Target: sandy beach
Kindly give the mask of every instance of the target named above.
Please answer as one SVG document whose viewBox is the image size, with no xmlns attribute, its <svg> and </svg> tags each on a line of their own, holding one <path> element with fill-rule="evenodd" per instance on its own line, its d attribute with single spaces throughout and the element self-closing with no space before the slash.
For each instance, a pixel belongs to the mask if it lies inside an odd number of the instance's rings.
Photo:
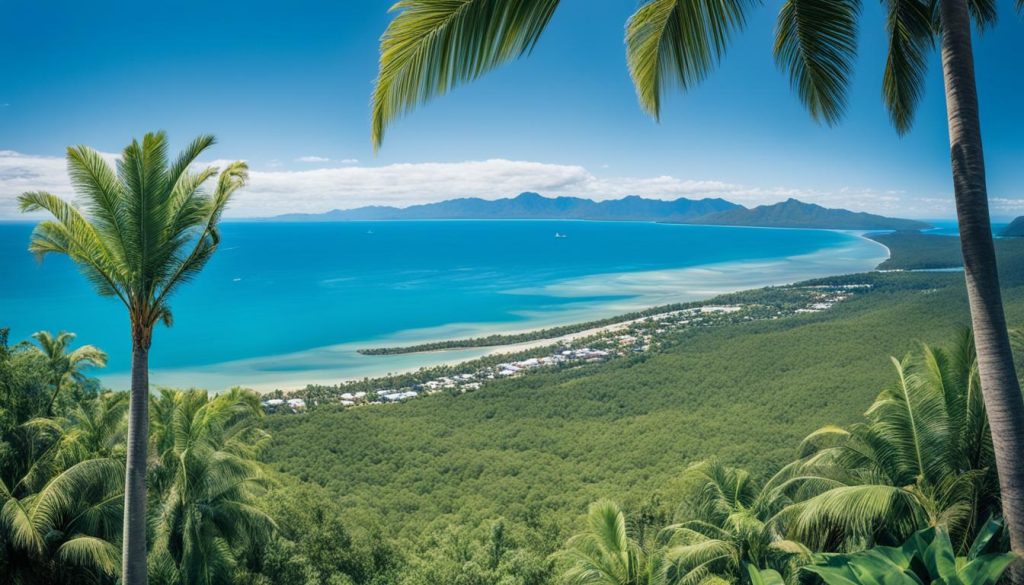
<svg viewBox="0 0 1024 585">
<path fill-rule="evenodd" d="M 889 256 L 889 249 L 857 232 L 846 232 L 857 237 L 848 245 L 804 255 L 767 261 L 733 262 L 667 270 L 605 274 L 571 279 L 538 288 L 508 290 L 506 294 L 539 294 L 571 298 L 615 295 L 620 298 L 599 302 L 570 303 L 557 312 L 522 314 L 521 324 L 499 323 L 454 323 L 439 327 L 402 331 L 384 338 L 326 346 L 285 354 L 259 357 L 188 368 L 152 370 L 151 377 L 155 385 L 173 387 L 199 387 L 220 391 L 237 385 L 263 391 L 300 388 L 310 384 L 332 385 L 342 381 L 414 371 L 421 368 L 455 364 L 487 355 L 516 352 L 536 347 L 571 341 L 603 332 L 628 327 L 628 323 L 611 324 L 557 337 L 507 345 L 401 354 L 368 356 L 357 352 L 361 348 L 402 346 L 442 340 L 462 339 L 498 333 L 513 334 L 534 331 L 555 326 L 599 320 L 654 306 L 708 299 L 723 293 L 782 285 L 825 276 L 870 271 Z M 104 384 L 117 389 L 128 384 L 128 373 L 107 373 L 102 376 Z"/>
</svg>

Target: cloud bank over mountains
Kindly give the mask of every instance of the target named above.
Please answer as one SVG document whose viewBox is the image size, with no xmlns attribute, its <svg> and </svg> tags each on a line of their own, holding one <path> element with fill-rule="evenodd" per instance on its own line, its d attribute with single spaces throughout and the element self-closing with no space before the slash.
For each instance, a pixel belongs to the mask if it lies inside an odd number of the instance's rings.
<svg viewBox="0 0 1024 585">
<path fill-rule="evenodd" d="M 253 168 L 249 187 L 237 194 L 226 216 L 237 218 L 270 216 L 287 213 L 314 213 L 372 205 L 405 206 L 463 197 L 495 199 L 533 190 L 548 196 L 566 195 L 601 200 L 633 195 L 662 199 L 720 197 L 748 206 L 772 203 L 792 197 L 821 205 L 882 214 L 932 218 L 952 216 L 952 197 L 941 194 L 918 196 L 896 191 L 849 188 L 832 191 L 818 191 L 806 188 L 742 185 L 719 180 L 687 179 L 672 176 L 628 177 L 601 176 L 582 166 L 499 159 L 447 163 L 430 162 L 364 166 L 351 159 L 339 160 L 334 166 L 311 155 L 302 159 L 319 166 L 297 170 Z M 65 197 L 73 194 L 62 157 L 32 155 L 0 149 L 0 220 L 22 217 L 17 211 L 16 196 L 28 190 L 46 190 Z M 1024 200 L 994 197 L 992 201 L 995 215 L 1018 215 L 1024 212 Z M 205 164 L 222 165 L 228 161 L 210 161 Z M 105 154 L 111 162 L 117 155 Z"/>
</svg>

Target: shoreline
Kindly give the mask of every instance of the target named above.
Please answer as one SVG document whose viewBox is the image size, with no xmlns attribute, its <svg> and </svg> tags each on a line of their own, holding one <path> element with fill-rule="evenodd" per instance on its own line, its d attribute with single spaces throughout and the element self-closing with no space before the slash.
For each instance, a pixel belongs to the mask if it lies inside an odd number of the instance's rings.
<svg viewBox="0 0 1024 585">
<path fill-rule="evenodd" d="M 152 370 L 153 387 L 202 387 L 217 392 L 239 385 L 260 392 L 301 389 L 309 385 L 333 385 L 341 382 L 413 372 L 419 369 L 460 364 L 478 358 L 533 349 L 628 326 L 631 321 L 620 321 L 557 336 L 506 344 L 383 355 L 360 355 L 357 350 L 369 347 L 407 346 L 493 335 L 528 334 L 555 327 L 578 325 L 674 304 L 705 301 L 722 294 L 790 284 L 815 278 L 872 271 L 892 254 L 883 244 L 864 236 L 866 231 L 830 230 L 852 236 L 851 243 L 799 256 L 753 261 L 739 261 L 664 270 L 591 275 L 516 291 L 507 294 L 542 294 L 566 298 L 581 296 L 607 295 L 621 298 L 602 302 L 583 302 L 564 311 L 522 315 L 529 321 L 519 328 L 509 323 L 454 323 L 424 329 L 400 331 L 383 339 L 348 342 L 279 355 L 255 357 L 195 367 Z M 118 372 L 99 377 L 105 387 L 119 388 L 127 382 L 127 373 Z"/>
</svg>

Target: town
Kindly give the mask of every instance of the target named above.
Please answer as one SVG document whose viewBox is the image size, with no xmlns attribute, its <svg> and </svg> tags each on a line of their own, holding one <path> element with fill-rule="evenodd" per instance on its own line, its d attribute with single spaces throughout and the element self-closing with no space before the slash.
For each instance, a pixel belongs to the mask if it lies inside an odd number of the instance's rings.
<svg viewBox="0 0 1024 585">
<path fill-rule="evenodd" d="M 439 393 L 458 394 L 475 391 L 494 381 L 525 375 L 538 369 L 573 367 L 645 353 L 672 343 L 672 335 L 688 329 L 770 319 L 826 311 L 855 294 L 871 290 L 871 283 L 792 286 L 763 290 L 778 293 L 756 301 L 727 304 L 711 303 L 652 315 L 603 327 L 596 331 L 561 338 L 543 346 L 513 354 L 496 354 L 488 357 L 505 357 L 508 361 L 477 359 L 452 367 L 427 368 L 401 377 L 406 383 L 396 387 L 387 387 L 388 378 L 345 382 L 333 387 L 310 386 L 301 390 L 285 392 L 279 390 L 269 394 L 262 404 L 267 413 L 300 413 L 311 407 L 332 404 L 347 408 L 370 404 L 392 404 Z M 345 389 L 357 385 L 362 386 L 376 382 L 371 389 Z"/>
</svg>

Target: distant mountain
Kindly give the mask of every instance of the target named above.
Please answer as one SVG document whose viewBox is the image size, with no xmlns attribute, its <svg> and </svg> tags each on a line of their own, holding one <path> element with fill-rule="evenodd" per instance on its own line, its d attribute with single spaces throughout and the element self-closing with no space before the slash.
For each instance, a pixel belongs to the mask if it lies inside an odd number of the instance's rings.
<svg viewBox="0 0 1024 585">
<path fill-rule="evenodd" d="M 1014 219 L 999 235 L 1003 237 L 1024 237 L 1024 216 L 1021 216 Z"/>
<path fill-rule="evenodd" d="M 792 198 L 783 202 L 755 207 L 751 209 L 743 208 L 733 209 L 701 217 L 691 222 L 703 224 L 767 227 L 810 228 L 860 230 L 918 230 L 930 228 L 929 224 L 919 221 L 886 217 L 862 212 L 854 212 L 843 209 L 830 209 L 814 204 L 805 203 Z"/>
<path fill-rule="evenodd" d="M 622 199 L 596 202 L 588 199 L 569 197 L 546 198 L 536 193 L 526 192 L 516 197 L 493 200 L 474 198 L 463 198 L 402 208 L 382 206 L 374 206 L 345 210 L 335 210 L 321 214 L 287 214 L 272 219 L 283 221 L 310 221 L 464 219 L 567 219 L 684 222 L 714 213 L 742 207 L 720 198 L 694 200 L 682 198 L 671 201 L 647 199 L 637 196 L 630 196 Z"/>
<path fill-rule="evenodd" d="M 492 200 L 476 198 L 461 198 L 403 208 L 384 206 L 370 206 L 347 210 L 336 210 L 319 214 L 286 214 L 271 219 L 279 221 L 422 220 L 445 219 L 558 219 L 638 221 L 749 226 L 841 229 L 914 230 L 931 227 L 924 223 L 838 209 L 829 209 L 791 199 L 781 203 L 749 209 L 720 198 L 661 200 L 630 196 L 616 200 L 596 201 L 574 197 L 549 198 L 527 191 L 515 197 Z"/>
</svg>

